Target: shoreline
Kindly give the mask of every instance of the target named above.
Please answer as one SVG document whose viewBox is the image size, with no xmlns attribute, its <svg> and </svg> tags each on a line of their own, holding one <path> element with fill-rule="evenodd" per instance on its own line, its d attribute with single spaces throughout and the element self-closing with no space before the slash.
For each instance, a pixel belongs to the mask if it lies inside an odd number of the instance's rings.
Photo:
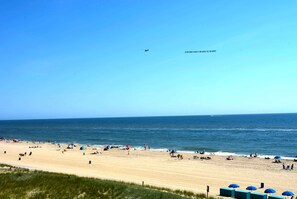
<svg viewBox="0 0 297 199">
<path fill-rule="evenodd" d="M 231 152 L 223 151 L 219 151 L 213 152 L 205 151 L 204 155 L 213 155 L 226 157 L 227 156 L 241 157 L 248 158 L 250 157 L 250 154 Z M 153 151 L 160 152 L 164 152 L 168 153 L 169 151 L 173 149 L 174 150 L 178 153 L 184 153 L 196 155 L 200 155 L 201 154 L 194 152 L 196 151 L 188 150 L 175 150 L 174 148 L 168 149 L 170 148 L 151 148 L 148 150 Z M 77 142 L 73 142 L 71 143 L 74 144 L 82 146 L 82 145 L 86 146 L 90 146 L 94 147 L 103 148 L 107 146 L 115 146 L 121 148 L 125 147 L 127 145 L 121 144 L 85 144 Z M 46 141 L 35 141 L 27 140 L 15 139 L 21 141 L 22 142 L 30 143 L 30 142 L 34 143 L 45 144 L 51 144 L 55 145 L 59 144 L 64 145 L 69 145 L 71 142 L 67 143 L 66 142 Z M 257 158 L 259 158 L 266 159 L 264 158 L 274 159 L 275 156 L 279 156 L 280 154 L 269 155 L 263 154 L 258 154 L 257 152 Z M 286 160 L 296 161 L 297 163 L 297 155 L 292 157 L 286 156 L 282 156 L 281 154 L 281 159 Z M 131 147 L 135 150 L 144 150 L 144 146 L 133 146 Z M 2 141 L 6 141 L 10 142 L 14 140 L 14 139 L 0 139 L 0 143 Z"/>
<path fill-rule="evenodd" d="M 127 150 L 113 149 L 106 151 L 98 147 L 98 150 L 92 150 L 94 144 L 81 152 L 79 143 L 74 149 L 66 150 L 63 154 L 62 151 L 69 145 L 60 143 L 61 147 L 60 149 L 57 144 L 47 143 L 35 143 L 27 141 L 23 142 L 15 143 L 11 141 L 0 141 L 0 163 L 33 169 L 60 173 L 73 174 L 80 176 L 114 180 L 134 183 L 139 184 L 143 181 L 147 184 L 155 186 L 192 191 L 196 193 L 205 193 L 205 189 L 208 184 L 211 188 L 210 195 L 216 196 L 219 192 L 219 188 L 226 187 L 232 183 L 239 183 L 243 189 L 250 185 L 259 186 L 261 182 L 264 182 L 266 187 L 276 188 L 279 193 L 288 189 L 297 192 L 297 170 L 282 170 L 282 164 L 272 163 L 272 160 L 267 160 L 260 158 L 249 158 L 234 156 L 234 160 L 230 161 L 226 160 L 226 156 L 193 154 L 187 153 L 179 153 L 183 155 L 183 159 L 173 158 L 166 152 L 147 150 Z M 32 156 L 28 156 L 22 157 L 22 161 L 18 161 L 19 153 L 29 152 L 33 152 Z M 294 164 L 292 160 L 281 160 L 286 165 Z M 208 156 L 212 159 L 209 160 L 199 158 Z M 36 145 L 42 146 L 40 148 L 29 148 Z M 100 152 L 97 154 L 90 154 L 96 151 Z M 6 150 L 6 155 L 2 152 Z M 198 159 L 193 158 L 198 155 Z M 263 190 L 258 191 L 263 193 Z M 92 163 L 89 164 L 90 159 Z"/>
</svg>

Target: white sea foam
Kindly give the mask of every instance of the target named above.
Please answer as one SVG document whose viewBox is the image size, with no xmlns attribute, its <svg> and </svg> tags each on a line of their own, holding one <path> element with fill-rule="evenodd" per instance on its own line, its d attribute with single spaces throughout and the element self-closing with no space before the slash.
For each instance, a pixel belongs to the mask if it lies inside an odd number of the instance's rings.
<svg viewBox="0 0 297 199">
<path fill-rule="evenodd" d="M 116 127 L 110 128 L 112 127 L 107 128 L 101 127 L 95 127 L 90 129 L 97 130 L 104 130 L 106 129 L 110 130 L 129 131 L 143 130 L 144 131 L 188 131 L 259 131 L 264 132 L 268 131 L 287 132 L 297 132 L 297 129 L 295 128 L 251 128 L 178 128 L 158 127 L 152 128 L 148 127 L 148 128 L 142 127 L 136 128 L 138 127 Z"/>
<path fill-rule="evenodd" d="M 219 152 L 215 152 L 214 154 L 220 156 L 232 156 L 230 155 L 235 156 L 244 156 L 242 155 L 230 152 L 226 152 L 218 151 Z"/>
<path fill-rule="evenodd" d="M 165 148 L 151 148 L 150 151 L 164 152 L 168 152 L 169 149 Z"/>
<path fill-rule="evenodd" d="M 115 146 L 121 148 L 125 147 L 127 145 L 111 144 L 88 144 L 84 144 L 77 142 L 71 142 L 67 143 L 63 142 L 52 142 L 52 144 L 58 145 L 56 144 L 67 145 L 73 143 L 77 145 L 78 147 L 84 145 L 88 145 L 91 147 L 96 147 L 103 148 L 108 145 L 113 146 Z M 229 155 L 240 157 L 249 157 L 250 154 L 243 154 L 231 152 L 222 151 L 212 152 L 205 151 L 205 155 L 211 155 L 213 154 L 219 156 L 231 156 Z M 169 151 L 169 148 L 150 148 L 151 151 L 167 152 Z M 275 155 L 272 155 L 258 154 L 257 157 L 262 158 L 269 157 L 270 159 L 274 159 Z M 194 151 L 184 150 L 176 150 L 176 152 L 182 153 L 195 154 L 195 152 Z M 287 160 L 293 160 L 297 159 L 297 157 L 290 157 L 282 156 L 281 160 L 282 159 Z M 142 146 L 131 146 L 136 150 L 144 150 L 144 147 Z M 49 142 L 36 141 L 35 140 L 36 144 L 43 143 L 47 143 Z M 26 142 L 31 142 L 33 141 L 25 140 L 21 140 L 19 141 Z M 12 141 L 13 140 L 7 139 L 4 140 L 8 141 Z M 170 149 L 174 149 L 175 148 L 170 148 Z"/>
</svg>

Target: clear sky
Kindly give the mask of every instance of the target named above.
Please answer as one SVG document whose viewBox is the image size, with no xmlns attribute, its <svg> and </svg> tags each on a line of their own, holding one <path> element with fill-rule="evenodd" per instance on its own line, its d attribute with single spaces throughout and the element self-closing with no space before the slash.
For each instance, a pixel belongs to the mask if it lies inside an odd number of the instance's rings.
<svg viewBox="0 0 297 199">
<path fill-rule="evenodd" d="M 0 5 L 0 119 L 61 118 L 141 116 L 262 113 L 297 112 L 297 1 L 293 0 L 284 1 L 274 0 L 212 0 L 93 0 L 52 0 L 1 0 Z M 185 54 L 187 50 L 209 50 L 216 49 L 217 53 Z M 150 52 L 144 52 L 148 47 Z"/>
</svg>

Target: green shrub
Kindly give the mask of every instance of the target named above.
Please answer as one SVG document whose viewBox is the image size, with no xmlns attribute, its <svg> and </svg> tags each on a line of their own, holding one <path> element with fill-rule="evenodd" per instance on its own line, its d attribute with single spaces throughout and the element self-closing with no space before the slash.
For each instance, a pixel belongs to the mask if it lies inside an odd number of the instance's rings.
<svg viewBox="0 0 297 199">
<path fill-rule="evenodd" d="M 156 198 L 169 199 L 196 198 L 202 199 L 206 198 L 205 194 L 194 194 L 193 192 L 177 190 L 173 190 L 166 188 L 157 187 L 148 185 L 144 186 L 128 183 L 105 180 L 91 178 L 79 177 L 72 175 L 61 174 L 45 172 L 24 170 L 20 171 L 16 170 L 8 173 L 0 173 L 0 185 L 1 189 L 0 194 L 0 198 L 56 198 L 60 199 L 67 198 L 88 198 L 115 199 L 120 198 L 139 199 L 143 198 L 148 199 L 158 199 Z"/>
</svg>

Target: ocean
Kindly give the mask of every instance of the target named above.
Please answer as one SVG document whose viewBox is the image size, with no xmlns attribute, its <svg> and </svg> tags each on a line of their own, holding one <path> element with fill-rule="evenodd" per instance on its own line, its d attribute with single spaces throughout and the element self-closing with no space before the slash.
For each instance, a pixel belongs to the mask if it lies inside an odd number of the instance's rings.
<svg viewBox="0 0 297 199">
<path fill-rule="evenodd" d="M 280 155 L 286 157 L 297 157 L 297 114 L 258 114 L 256 115 L 234 115 L 182 116 L 160 117 L 140 117 L 116 118 L 65 119 L 35 120 L 4 120 L 0 121 L 0 137 L 8 139 L 17 139 L 35 141 L 47 141 L 59 143 L 73 143 L 96 145 L 124 145 L 128 144 L 134 147 L 141 147 L 146 143 L 154 150 L 161 150 L 174 149 L 187 152 L 201 151 L 212 152 L 219 154 L 248 155 L 251 153 L 256 153 L 263 156 L 269 156 Z"/>
</svg>

